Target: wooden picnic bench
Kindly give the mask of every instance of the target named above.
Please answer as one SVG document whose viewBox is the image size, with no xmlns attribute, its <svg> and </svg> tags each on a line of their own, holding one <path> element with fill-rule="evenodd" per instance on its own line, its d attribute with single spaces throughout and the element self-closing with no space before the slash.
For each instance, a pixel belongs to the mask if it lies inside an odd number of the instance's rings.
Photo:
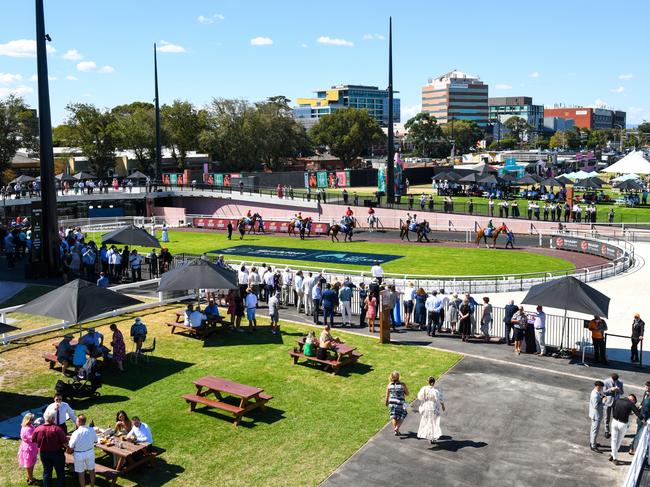
<svg viewBox="0 0 650 487">
<path fill-rule="evenodd" d="M 222 316 L 211 316 L 203 322 L 200 327 L 192 327 L 184 324 L 184 311 L 177 311 L 175 314 L 177 319 L 173 322 L 166 322 L 167 326 L 171 328 L 171 334 L 174 334 L 177 328 L 191 335 L 194 335 L 201 339 L 205 340 L 212 333 L 216 330 L 217 325 L 225 326 Z"/>
<path fill-rule="evenodd" d="M 304 337 L 298 340 L 298 346 L 289 352 L 295 366 L 299 359 L 305 359 L 307 363 L 320 364 L 324 365 L 326 369 L 330 369 L 331 373 L 335 375 L 341 367 L 348 365 L 353 365 L 357 363 L 359 358 L 364 355 L 356 351 L 356 347 L 352 347 L 345 344 L 337 344 L 327 352 L 332 352 L 336 355 L 332 358 L 324 359 L 320 359 L 315 356 L 308 356 L 304 354 L 304 347 L 305 339 Z"/>
<path fill-rule="evenodd" d="M 44 352 L 41 356 L 49 366 L 49 369 L 62 368 L 62 365 L 58 362 L 58 358 L 56 353 L 50 353 Z M 112 362 L 112 355 L 113 354 L 109 353 L 106 358 L 110 360 L 105 360 L 103 356 L 94 357 L 96 360 L 98 365 L 106 365 Z M 73 340 L 70 342 L 72 346 L 76 346 L 79 340 Z M 75 367 L 71 365 L 67 370 L 74 373 Z M 58 343 L 56 342 L 52 344 L 56 352 L 58 347 Z"/>
<path fill-rule="evenodd" d="M 255 387 L 249 386 L 213 376 L 206 376 L 193 382 L 196 387 L 196 394 L 185 394 L 181 396 L 189 405 L 189 410 L 194 411 L 197 404 L 204 404 L 205 406 L 221 410 L 234 415 L 234 427 L 238 425 L 243 415 L 257 408 L 264 410 L 267 402 L 274 397 L 265 393 L 262 389 Z M 224 396 L 232 396 L 239 399 L 239 405 L 229 403 L 225 401 Z M 212 393 L 216 399 L 212 399 L 208 397 Z"/>
<path fill-rule="evenodd" d="M 115 486 L 117 479 L 120 475 L 119 471 L 115 469 L 101 464 L 96 462 L 95 465 L 95 472 L 96 474 L 106 478 L 109 482 L 110 485 Z M 74 471 L 74 459 L 73 454 L 66 452 L 65 456 L 66 460 L 66 464 L 71 471 Z"/>
</svg>

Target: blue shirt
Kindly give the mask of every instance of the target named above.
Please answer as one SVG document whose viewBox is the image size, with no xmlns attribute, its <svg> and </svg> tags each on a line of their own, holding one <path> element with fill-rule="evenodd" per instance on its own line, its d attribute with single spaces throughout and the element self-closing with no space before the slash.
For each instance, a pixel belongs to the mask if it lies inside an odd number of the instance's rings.
<svg viewBox="0 0 650 487">
<path fill-rule="evenodd" d="M 339 299 L 342 301 L 351 301 L 352 297 L 352 290 L 349 286 L 344 286 L 340 289 L 339 294 Z"/>
<path fill-rule="evenodd" d="M 107 288 L 109 284 L 109 279 L 105 276 L 98 278 L 96 285 L 101 288 Z"/>
<path fill-rule="evenodd" d="M 213 303 L 205 308 L 204 311 L 204 312 L 206 315 L 210 315 L 219 316 L 219 311 L 217 305 Z"/>
<path fill-rule="evenodd" d="M 321 298 L 322 292 L 322 288 L 316 286 L 315 285 L 312 291 L 312 299 L 316 300 L 316 299 L 320 300 Z"/>
<path fill-rule="evenodd" d="M 336 293 L 334 290 L 330 289 L 326 289 L 326 290 L 322 292 L 322 303 L 324 307 L 332 307 L 334 306 L 334 302 L 336 298 Z"/>
</svg>

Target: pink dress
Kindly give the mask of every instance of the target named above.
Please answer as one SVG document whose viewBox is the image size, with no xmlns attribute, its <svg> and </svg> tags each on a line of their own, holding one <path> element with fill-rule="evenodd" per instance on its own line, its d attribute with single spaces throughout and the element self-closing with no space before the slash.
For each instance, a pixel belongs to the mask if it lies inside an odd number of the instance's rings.
<svg viewBox="0 0 650 487">
<path fill-rule="evenodd" d="M 369 319 L 374 319 L 376 318 L 377 310 L 377 303 L 376 298 L 373 297 L 368 300 L 368 303 L 366 317 Z"/>
<path fill-rule="evenodd" d="M 29 425 L 21 428 L 20 436 L 21 440 L 18 453 L 18 460 L 20 467 L 27 468 L 32 467 L 36 464 L 38 452 L 38 445 L 32 441 L 32 435 L 35 428 L 31 425 Z"/>
</svg>

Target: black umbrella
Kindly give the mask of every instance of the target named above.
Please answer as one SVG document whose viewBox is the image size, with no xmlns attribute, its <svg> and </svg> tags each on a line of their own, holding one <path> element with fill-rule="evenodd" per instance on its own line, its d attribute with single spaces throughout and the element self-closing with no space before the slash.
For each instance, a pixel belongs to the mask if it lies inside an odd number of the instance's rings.
<svg viewBox="0 0 650 487">
<path fill-rule="evenodd" d="M 141 303 L 141 301 L 95 285 L 84 280 L 77 279 L 33 300 L 19 308 L 19 312 L 56 318 L 72 323 L 80 323 L 104 313 Z"/>
<path fill-rule="evenodd" d="M 584 314 L 595 315 L 607 318 L 610 298 L 583 282 L 571 276 L 568 276 L 533 286 L 522 301 L 522 304 L 528 304 L 546 306 L 558 309 L 565 309 L 560 349 L 563 349 L 564 335 L 567 311 L 571 311 Z"/>
<path fill-rule="evenodd" d="M 443 171 L 433 176 L 432 179 L 434 181 L 440 181 L 449 180 L 448 173 Z"/>
<path fill-rule="evenodd" d="M 482 177 L 483 176 L 479 173 L 474 172 L 470 173 L 470 174 L 459 179 L 459 182 L 464 183 L 478 183 Z"/>
<path fill-rule="evenodd" d="M 55 178 L 61 181 L 72 181 L 76 179 L 72 176 L 66 173 L 62 173 L 57 175 L 56 174 Z"/>
<path fill-rule="evenodd" d="M 82 171 L 74 175 L 74 179 L 79 180 L 86 180 L 97 179 L 97 177 L 93 174 Z"/>
<path fill-rule="evenodd" d="M 158 291 L 185 291 L 195 289 L 234 289 L 238 287 L 237 273 L 232 269 L 221 267 L 201 258 L 197 258 L 186 262 L 163 274 L 160 280 Z"/>
<path fill-rule="evenodd" d="M 573 184 L 573 181 L 565 176 L 563 175 L 561 175 L 556 178 L 555 179 L 559 182 L 563 183 L 564 185 L 569 184 Z"/>
<path fill-rule="evenodd" d="M 566 184 L 556 178 L 551 177 L 551 178 L 546 179 L 541 183 L 545 186 L 554 187 L 562 187 Z"/>
<path fill-rule="evenodd" d="M 598 182 L 597 178 L 589 178 L 580 181 L 576 183 L 576 186 L 588 189 L 600 189 L 602 186 L 602 184 Z"/>
<path fill-rule="evenodd" d="M 153 247 L 160 248 L 161 246 L 157 238 L 148 233 L 145 229 L 133 225 L 129 225 L 103 235 L 102 236 L 102 243 L 109 244 L 131 245 L 143 247 Z"/>
<path fill-rule="evenodd" d="M 538 183 L 538 182 L 532 175 L 528 174 L 527 174 L 522 177 L 516 180 L 516 184 L 521 185 L 533 185 Z"/>
<path fill-rule="evenodd" d="M 489 184 L 502 184 L 506 181 L 505 180 L 492 174 L 490 174 L 483 176 L 479 181 L 480 183 Z"/>
<path fill-rule="evenodd" d="M 137 180 L 142 179 L 146 179 L 147 177 L 146 175 L 139 171 L 137 171 L 126 177 L 128 178 L 125 179 L 133 179 Z"/>
<path fill-rule="evenodd" d="M 21 175 L 16 178 L 10 182 L 10 184 L 23 183 L 25 183 L 35 181 L 35 178 L 32 177 L 27 175 Z"/>
<path fill-rule="evenodd" d="M 620 183 L 616 185 L 616 188 L 622 191 L 626 191 L 624 190 L 631 191 L 629 190 L 635 191 L 639 191 L 643 189 L 642 185 L 638 182 L 639 181 L 627 179 L 629 180 L 625 180 Z"/>
</svg>

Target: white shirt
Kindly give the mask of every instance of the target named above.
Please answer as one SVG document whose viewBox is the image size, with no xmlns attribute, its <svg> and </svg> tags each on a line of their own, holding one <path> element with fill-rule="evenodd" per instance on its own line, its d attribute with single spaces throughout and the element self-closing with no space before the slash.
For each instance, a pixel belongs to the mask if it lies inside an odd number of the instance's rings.
<svg viewBox="0 0 650 487">
<path fill-rule="evenodd" d="M 248 280 L 248 284 L 251 286 L 255 285 L 259 285 L 261 282 L 261 278 L 257 272 L 250 272 Z"/>
<path fill-rule="evenodd" d="M 264 275 L 263 279 L 264 279 L 265 284 L 268 286 L 273 286 L 274 284 L 274 273 L 269 271 L 267 271 Z"/>
<path fill-rule="evenodd" d="M 151 430 L 145 422 L 141 422 L 139 427 L 133 426 L 131 430 L 127 436 L 135 437 L 136 440 L 141 443 L 144 442 L 149 443 L 153 443 Z"/>
<path fill-rule="evenodd" d="M 58 424 L 60 425 L 65 423 L 68 418 L 75 424 L 77 419 L 73 409 L 65 402 L 61 402 L 58 408 Z M 44 417 L 47 416 L 50 411 L 54 413 L 55 423 L 57 419 L 56 410 L 57 412 L 57 404 L 56 402 L 49 405 L 46 409 L 44 413 Z"/>
<path fill-rule="evenodd" d="M 374 278 L 382 277 L 384 276 L 384 272 L 381 266 L 377 265 L 373 265 L 371 269 L 372 274 Z"/>
<path fill-rule="evenodd" d="M 303 292 L 303 284 L 304 280 L 301 276 L 297 276 L 296 280 L 295 285 L 296 292 L 300 293 Z"/>
<path fill-rule="evenodd" d="M 404 301 L 413 301 L 415 297 L 416 289 L 413 287 L 407 287 L 404 293 Z"/>
<path fill-rule="evenodd" d="M 193 328 L 197 328 L 201 326 L 203 320 L 207 318 L 205 314 L 204 314 L 199 311 L 195 310 L 190 315 L 185 317 L 185 325 Z"/>
<path fill-rule="evenodd" d="M 292 273 L 288 271 L 284 271 L 282 275 L 282 281 L 283 285 L 290 286 L 292 282 L 293 275 Z"/>
<path fill-rule="evenodd" d="M 539 312 L 535 318 L 534 323 L 534 328 L 537 329 L 544 329 L 545 327 L 545 314 L 542 310 L 542 312 Z"/>
<path fill-rule="evenodd" d="M 70 438 L 69 445 L 76 453 L 80 453 L 93 450 L 95 443 L 97 443 L 97 436 L 95 430 L 85 425 L 78 427 L 72 434 Z"/>
<path fill-rule="evenodd" d="M 425 303 L 425 307 L 428 312 L 433 312 L 436 305 L 436 301 L 437 299 L 434 295 L 429 295 L 426 300 Z"/>
<path fill-rule="evenodd" d="M 238 273 L 238 284 L 243 285 L 248 285 L 248 281 L 249 275 L 247 270 L 242 271 L 240 270 Z"/>
<path fill-rule="evenodd" d="M 255 309 L 257 304 L 257 298 L 255 294 L 254 293 L 250 293 L 246 295 L 245 300 L 245 304 L 247 309 Z"/>
</svg>

